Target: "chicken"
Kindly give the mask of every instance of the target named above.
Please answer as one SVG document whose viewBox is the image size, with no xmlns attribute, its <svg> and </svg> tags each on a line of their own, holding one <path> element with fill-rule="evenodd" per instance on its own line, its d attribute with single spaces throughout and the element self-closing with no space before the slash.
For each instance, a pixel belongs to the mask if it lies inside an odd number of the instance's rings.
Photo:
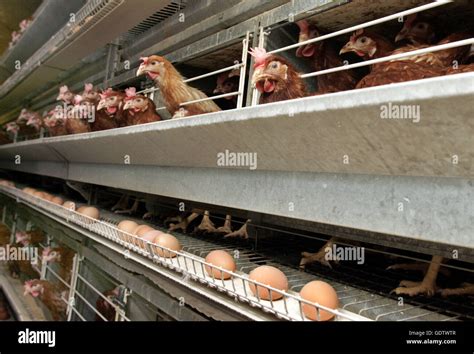
<svg viewBox="0 0 474 354">
<path fill-rule="evenodd" d="M 279 56 L 268 54 L 264 48 L 254 48 L 249 52 L 255 59 L 254 72 L 252 79 L 252 84 L 260 93 L 259 103 L 262 104 L 304 97 L 307 96 L 306 86 L 299 74 L 287 60 Z"/>
<path fill-rule="evenodd" d="M 43 119 L 43 124 L 49 133 L 50 136 L 60 136 L 68 134 L 66 127 L 66 117 L 62 108 L 61 107 L 57 107 L 52 110 L 48 112 L 48 113 Z"/>
<path fill-rule="evenodd" d="M 93 84 L 89 83 L 87 83 L 84 85 L 84 89 L 81 95 L 85 100 L 88 100 L 95 103 L 96 104 L 98 103 L 100 99 L 100 95 L 98 91 L 93 90 Z"/>
<path fill-rule="evenodd" d="M 4 321 L 10 319 L 10 313 L 8 309 L 7 302 L 5 298 L 1 292 L 0 295 L 0 321 Z"/>
<path fill-rule="evenodd" d="M 416 14 L 409 16 L 402 29 L 397 35 L 394 42 L 407 41 L 418 48 L 430 45 L 440 45 L 458 41 L 474 37 L 474 33 L 470 31 L 464 31 L 452 33 L 442 39 L 438 42 L 436 42 L 436 31 L 435 26 L 428 21 Z M 451 67 L 463 62 L 472 48 L 469 44 L 468 46 L 457 47 L 432 53 L 435 58 L 430 64 L 446 68 Z"/>
<path fill-rule="evenodd" d="M 213 90 L 213 94 L 218 95 L 227 94 L 238 91 L 240 78 L 240 69 L 235 69 L 228 72 L 224 72 L 218 75 L 216 84 L 216 88 Z M 221 109 L 231 109 L 236 108 L 237 104 L 237 96 L 227 96 L 216 101 Z"/>
<path fill-rule="evenodd" d="M 40 276 L 39 272 L 34 268 L 29 260 L 19 259 L 21 260 L 10 260 L 8 263 L 8 267 L 12 278 L 29 280 L 32 279 L 38 279 Z M 20 247 L 22 246 L 17 244 L 13 247 Z"/>
<path fill-rule="evenodd" d="M 167 110 L 175 117 L 189 116 L 220 111 L 220 109 L 212 100 L 208 100 L 196 103 L 189 104 L 181 106 L 186 102 L 208 98 L 203 92 L 186 84 L 181 75 L 168 60 L 161 56 L 153 55 L 149 57 L 141 58 L 142 62 L 137 72 L 137 76 L 146 74 L 154 81 L 156 86 L 160 89 Z"/>
<path fill-rule="evenodd" d="M 25 291 L 24 294 L 25 296 L 29 294 L 32 296 L 41 300 L 49 310 L 51 314 L 54 321 L 65 320 L 67 305 L 65 298 L 66 292 L 62 292 L 60 288 L 54 284 L 46 280 L 40 280 L 37 279 L 33 280 L 25 281 L 24 286 Z"/>
<path fill-rule="evenodd" d="M 89 121 L 93 119 L 95 114 L 95 106 L 94 102 L 84 99 L 79 95 L 74 96 L 74 106 L 72 110 L 68 110 L 68 115 L 65 124 L 66 131 L 70 134 L 77 134 L 89 132 L 91 131 Z"/>
<path fill-rule="evenodd" d="M 431 44 L 435 43 L 436 35 L 434 27 L 431 23 L 426 20 L 421 16 L 417 14 L 413 14 L 408 16 L 404 23 L 403 27 L 400 31 L 396 36 L 395 41 L 397 43 L 404 41 L 415 45 Z"/>
<path fill-rule="evenodd" d="M 96 108 L 97 113 L 101 114 L 105 113 L 111 121 L 107 124 L 111 127 L 122 127 L 126 125 L 128 118 L 128 112 L 123 110 L 125 94 L 121 92 L 115 91 L 111 88 L 109 88 L 101 93 L 100 94 L 100 100 Z"/>
<path fill-rule="evenodd" d="M 7 144 L 12 143 L 12 140 L 9 134 L 5 131 L 4 130 L 0 130 L 0 145 L 4 145 Z"/>
<path fill-rule="evenodd" d="M 96 302 L 96 308 L 99 313 L 108 321 L 115 321 L 116 311 L 115 307 L 103 298 L 99 296 Z M 120 293 L 120 286 L 115 288 L 104 292 L 103 294 L 108 300 L 112 302 L 119 297 Z M 105 321 L 102 317 L 96 314 L 96 321 Z"/>
<path fill-rule="evenodd" d="M 31 112 L 26 123 L 26 124 L 27 127 L 31 127 L 35 132 L 35 134 L 39 134 L 44 125 L 43 120 L 40 114 L 35 112 Z"/>
<path fill-rule="evenodd" d="M 25 247 L 28 246 L 32 245 L 36 245 L 45 241 L 45 236 L 43 232 L 41 230 L 37 229 L 38 230 L 34 230 L 23 232 L 21 231 L 17 231 L 15 235 L 15 241 Z"/>
<path fill-rule="evenodd" d="M 70 91 L 68 87 L 69 86 L 63 85 L 65 86 L 61 86 L 59 90 L 59 93 L 56 100 L 64 102 L 67 105 L 72 105 L 74 104 L 74 100 L 75 94 Z"/>
<path fill-rule="evenodd" d="M 345 65 L 340 57 L 336 48 L 336 44 L 330 40 L 326 40 L 318 42 L 304 45 L 299 47 L 296 52 L 296 56 L 310 59 L 312 63 L 314 71 L 319 71 Z M 360 78 L 354 70 L 346 70 L 330 74 L 317 76 L 317 81 L 318 89 L 317 94 L 322 94 L 343 91 L 353 89 L 356 85 Z M 299 38 L 299 42 L 303 42 L 320 36 L 321 34 L 317 27 L 305 20 L 300 20 L 297 24 L 300 30 Z"/>
<path fill-rule="evenodd" d="M 372 65 L 371 72 L 366 76 L 357 84 L 356 88 L 363 88 L 415 80 L 439 76 L 444 74 L 445 69 L 434 63 L 438 58 L 431 53 L 405 58 Z M 353 52 L 367 60 L 377 58 L 384 57 L 388 55 L 406 52 L 421 48 L 411 45 L 393 50 L 393 46 L 389 40 L 379 35 L 363 30 L 357 30 L 351 37 L 349 42 L 340 50 L 341 54 L 353 51 Z"/>
<path fill-rule="evenodd" d="M 5 224 L 1 223 L 0 224 L 0 247 L 2 247 L 10 243 L 10 237 L 11 233 L 9 229 Z"/>
<path fill-rule="evenodd" d="M 65 282 L 69 284 L 71 280 L 71 272 L 73 263 L 73 259 L 75 254 L 72 250 L 61 246 L 52 248 L 48 246 L 49 247 L 44 248 L 42 254 L 42 262 L 47 263 L 58 263 L 60 266 L 60 270 L 58 274 Z"/>
<path fill-rule="evenodd" d="M 132 87 L 125 90 L 126 95 L 125 100 L 125 104 L 123 109 L 128 112 L 127 126 L 149 123 L 159 121 L 162 119 L 156 112 L 156 107 L 153 101 L 147 97 L 140 94 L 136 94 L 136 89 Z"/>
</svg>

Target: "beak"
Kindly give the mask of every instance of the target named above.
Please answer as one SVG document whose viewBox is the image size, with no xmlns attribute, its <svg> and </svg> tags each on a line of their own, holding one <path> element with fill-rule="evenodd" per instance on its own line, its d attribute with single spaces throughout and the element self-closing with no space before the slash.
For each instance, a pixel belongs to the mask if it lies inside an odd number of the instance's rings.
<svg viewBox="0 0 474 354">
<path fill-rule="evenodd" d="M 216 88 L 213 90 L 213 94 L 217 94 L 221 92 L 218 88 Z"/>
<path fill-rule="evenodd" d="M 136 76 L 138 76 L 142 75 L 146 73 L 146 65 L 142 63 L 139 67 L 137 71 Z"/>
<path fill-rule="evenodd" d="M 124 104 L 123 110 L 127 110 L 131 108 L 132 106 L 132 104 L 131 99 L 130 101 L 126 101 L 125 106 Z"/>
<path fill-rule="evenodd" d="M 59 94 L 56 99 L 56 101 L 58 101 L 62 100 L 63 96 L 62 94 Z"/>
<path fill-rule="evenodd" d="M 395 43 L 402 41 L 402 40 L 406 39 L 407 33 L 408 35 L 408 30 L 404 29 L 402 29 L 397 35 L 395 39 Z"/>
<path fill-rule="evenodd" d="M 353 44 L 350 42 L 349 42 L 341 49 L 339 54 L 341 55 L 347 53 L 348 53 L 354 50 Z"/>
<path fill-rule="evenodd" d="M 97 111 L 101 110 L 101 109 L 105 108 L 105 100 L 103 100 L 99 101 L 99 102 L 96 109 L 97 109 Z"/>
</svg>

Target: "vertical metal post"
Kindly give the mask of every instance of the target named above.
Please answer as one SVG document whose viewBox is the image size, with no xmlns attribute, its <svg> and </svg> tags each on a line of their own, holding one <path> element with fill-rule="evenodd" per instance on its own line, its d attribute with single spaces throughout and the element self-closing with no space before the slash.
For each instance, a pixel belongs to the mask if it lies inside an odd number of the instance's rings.
<svg viewBox="0 0 474 354">
<path fill-rule="evenodd" d="M 244 91 L 246 79 L 246 74 L 248 54 L 250 38 L 250 31 L 247 31 L 245 39 L 243 40 L 242 59 L 242 67 L 240 68 L 239 87 L 238 89 L 239 93 L 237 101 L 237 108 L 242 108 L 243 104 L 244 96 Z"/>
<path fill-rule="evenodd" d="M 2 211 L 2 224 L 5 224 L 6 220 L 6 217 L 7 207 L 8 206 L 4 205 Z"/>
<path fill-rule="evenodd" d="M 266 35 L 263 26 L 260 26 L 259 30 L 258 43 L 258 47 L 263 48 L 265 47 L 265 37 Z M 251 105 L 253 106 L 257 105 L 259 94 L 258 90 L 256 88 L 252 88 L 252 100 Z"/>
<path fill-rule="evenodd" d="M 15 243 L 15 237 L 17 225 L 17 220 L 18 216 L 16 212 L 14 214 L 12 228 L 11 227 L 10 243 L 13 244 Z"/>
<path fill-rule="evenodd" d="M 80 255 L 76 253 L 73 260 L 73 264 L 69 291 L 68 297 L 67 314 L 67 321 L 71 321 L 73 312 L 72 309 L 75 305 L 75 295 L 79 270 L 80 264 L 83 258 Z"/>
</svg>

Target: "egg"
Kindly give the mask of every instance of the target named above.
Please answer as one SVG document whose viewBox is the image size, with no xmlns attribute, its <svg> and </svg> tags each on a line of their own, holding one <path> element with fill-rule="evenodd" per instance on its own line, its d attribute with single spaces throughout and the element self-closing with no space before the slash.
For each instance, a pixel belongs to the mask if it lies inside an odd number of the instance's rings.
<svg viewBox="0 0 474 354">
<path fill-rule="evenodd" d="M 154 230 L 153 228 L 147 225 L 140 225 L 134 230 L 134 234 L 138 236 L 139 237 L 141 237 L 148 232 Z"/>
<path fill-rule="evenodd" d="M 287 278 L 283 272 L 276 268 L 272 266 L 263 265 L 251 271 L 249 275 L 250 279 L 272 287 L 279 290 L 284 291 L 288 291 L 288 282 Z M 268 289 L 261 286 L 255 286 L 255 284 L 249 283 L 250 288 L 253 294 L 257 297 L 257 287 L 258 289 L 258 296 L 262 299 L 266 300 L 270 300 L 270 292 Z M 271 294 L 271 300 L 277 300 L 283 297 L 283 295 L 272 291 Z"/>
<path fill-rule="evenodd" d="M 71 210 L 75 210 L 76 209 L 75 202 L 71 201 L 66 201 L 61 205 L 66 208 Z"/>
<path fill-rule="evenodd" d="M 40 191 L 36 191 L 32 194 L 36 197 L 44 199 L 46 195 L 45 194 L 45 193 Z"/>
<path fill-rule="evenodd" d="M 49 193 L 45 192 L 44 193 L 44 198 L 45 200 L 52 201 L 52 199 L 55 197 Z"/>
<path fill-rule="evenodd" d="M 78 208 L 77 209 L 76 211 L 80 213 L 86 208 L 88 207 L 86 206 L 82 206 Z"/>
<path fill-rule="evenodd" d="M 205 259 L 206 262 L 232 272 L 236 271 L 236 265 L 234 260 L 232 256 L 228 252 L 221 250 L 214 250 L 207 255 Z M 205 268 L 207 273 L 215 278 L 220 279 L 227 279 L 231 278 L 231 274 L 225 272 L 218 269 L 212 268 L 206 265 Z"/>
<path fill-rule="evenodd" d="M 130 234 L 133 234 L 135 230 L 139 225 L 135 222 L 130 220 L 124 220 L 119 223 L 117 227 L 118 229 Z M 119 233 L 120 238 L 125 241 L 130 241 L 129 237 L 127 234 L 123 233 Z"/>
<path fill-rule="evenodd" d="M 99 214 L 100 214 L 98 209 L 94 207 L 88 206 L 89 207 L 85 207 L 80 211 L 78 210 L 79 213 L 83 215 L 87 216 L 94 219 L 99 219 Z"/>
<path fill-rule="evenodd" d="M 62 198 L 55 196 L 50 200 L 50 201 L 55 204 L 62 205 L 63 205 L 64 201 Z"/>
<path fill-rule="evenodd" d="M 335 289 L 328 283 L 321 281 L 311 281 L 302 288 L 300 292 L 300 296 L 307 301 L 314 302 L 332 309 L 337 309 L 339 306 L 339 300 Z M 312 320 L 318 320 L 316 307 L 306 304 L 302 304 L 302 309 L 305 316 Z M 320 310 L 320 321 L 326 321 L 332 319 L 335 315 L 327 311 Z"/>
<path fill-rule="evenodd" d="M 148 231 L 141 237 L 142 239 L 152 243 L 154 242 L 155 238 L 164 233 L 161 231 L 152 229 Z M 139 246 L 143 247 L 141 248 L 146 248 L 145 244 Z"/>
<path fill-rule="evenodd" d="M 31 193 L 35 192 L 35 189 L 34 189 L 30 187 L 26 187 L 22 189 L 22 191 L 28 194 L 33 194 Z"/>
<path fill-rule="evenodd" d="M 165 247 L 171 250 L 177 251 L 181 250 L 181 246 L 177 238 L 169 234 L 163 233 L 157 236 L 156 236 L 153 242 L 159 246 Z M 159 256 L 167 258 L 172 258 L 176 256 L 177 254 L 173 252 L 156 248 L 156 252 L 157 252 Z"/>
</svg>

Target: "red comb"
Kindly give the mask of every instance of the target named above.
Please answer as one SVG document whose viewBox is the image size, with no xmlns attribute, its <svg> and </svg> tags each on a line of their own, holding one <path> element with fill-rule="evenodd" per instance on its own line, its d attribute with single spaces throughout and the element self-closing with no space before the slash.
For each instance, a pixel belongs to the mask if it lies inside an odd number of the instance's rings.
<svg viewBox="0 0 474 354">
<path fill-rule="evenodd" d="M 254 68 L 260 67 L 264 66 L 266 60 L 270 55 L 266 52 L 267 51 L 263 48 L 255 47 L 257 48 L 251 48 L 249 52 L 251 56 L 253 56 L 255 60 Z"/>
<path fill-rule="evenodd" d="M 125 94 L 126 94 L 125 100 L 130 100 L 136 97 L 136 88 L 134 87 L 130 87 L 125 90 Z"/>
</svg>

